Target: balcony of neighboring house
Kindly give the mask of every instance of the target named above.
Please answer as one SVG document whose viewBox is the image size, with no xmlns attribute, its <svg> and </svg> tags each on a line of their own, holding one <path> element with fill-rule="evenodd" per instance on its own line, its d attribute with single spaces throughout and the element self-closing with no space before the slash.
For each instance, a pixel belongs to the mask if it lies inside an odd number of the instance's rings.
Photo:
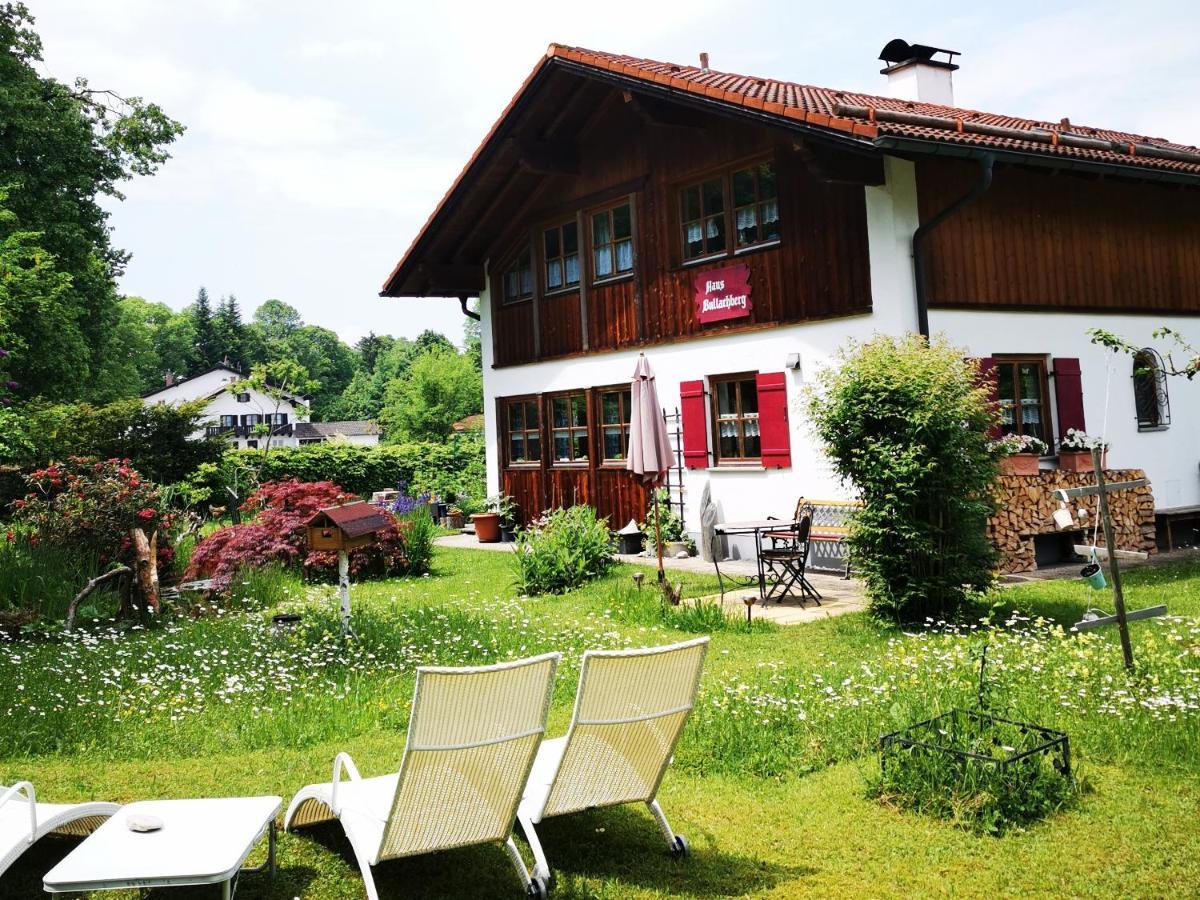
<svg viewBox="0 0 1200 900">
<path fill-rule="evenodd" d="M 274 437 L 291 437 L 294 432 L 294 425 L 289 420 L 287 414 L 246 414 L 241 416 L 222 416 L 220 422 L 206 426 L 205 433 L 207 437 L 222 436 L 234 439 L 253 439 L 266 436 L 268 432 Z"/>
</svg>

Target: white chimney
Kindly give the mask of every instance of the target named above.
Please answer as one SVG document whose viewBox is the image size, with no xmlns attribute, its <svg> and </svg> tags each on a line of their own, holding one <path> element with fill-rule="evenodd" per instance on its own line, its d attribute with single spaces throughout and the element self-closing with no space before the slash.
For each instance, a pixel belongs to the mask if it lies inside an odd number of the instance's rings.
<svg viewBox="0 0 1200 900">
<path fill-rule="evenodd" d="M 901 99 L 950 106 L 954 106 L 952 73 L 959 68 L 952 60 L 959 52 L 918 44 L 911 45 L 900 39 L 893 39 L 882 49 L 879 59 L 889 64 L 880 72 L 888 77 L 888 95 Z M 937 54 L 945 54 L 945 59 L 934 59 Z"/>
</svg>

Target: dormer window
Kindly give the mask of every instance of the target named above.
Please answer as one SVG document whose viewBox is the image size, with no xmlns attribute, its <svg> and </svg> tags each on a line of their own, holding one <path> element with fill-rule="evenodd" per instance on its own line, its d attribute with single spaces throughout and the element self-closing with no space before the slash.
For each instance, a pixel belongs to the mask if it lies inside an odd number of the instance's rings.
<svg viewBox="0 0 1200 900">
<path fill-rule="evenodd" d="M 242 403 L 249 403 L 251 398 L 249 392 L 239 392 L 236 396 L 237 402 Z"/>
<path fill-rule="evenodd" d="M 533 285 L 531 251 L 527 248 L 519 252 L 505 272 L 502 279 L 503 303 L 510 303 L 528 299 L 533 296 Z"/>
<path fill-rule="evenodd" d="M 632 210 L 629 202 L 592 214 L 593 276 L 596 281 L 622 276 L 633 270 Z"/>
<path fill-rule="evenodd" d="M 545 230 L 543 235 L 545 267 L 545 291 L 550 292 L 576 287 L 580 282 L 578 239 L 578 228 L 575 221 L 571 221 Z"/>
</svg>

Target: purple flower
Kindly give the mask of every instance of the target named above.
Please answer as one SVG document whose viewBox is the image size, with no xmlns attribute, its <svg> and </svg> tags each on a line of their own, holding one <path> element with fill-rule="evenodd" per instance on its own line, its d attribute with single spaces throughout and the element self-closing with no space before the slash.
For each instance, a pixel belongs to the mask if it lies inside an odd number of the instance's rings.
<svg viewBox="0 0 1200 900">
<path fill-rule="evenodd" d="M 19 388 L 20 384 L 15 381 L 10 380 L 5 383 L 8 390 L 15 390 Z"/>
</svg>

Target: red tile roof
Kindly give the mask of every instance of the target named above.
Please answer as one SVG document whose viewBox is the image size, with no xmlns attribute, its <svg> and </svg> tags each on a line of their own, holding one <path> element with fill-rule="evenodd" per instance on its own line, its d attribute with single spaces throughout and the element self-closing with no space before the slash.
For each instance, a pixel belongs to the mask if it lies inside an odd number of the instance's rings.
<svg viewBox="0 0 1200 900">
<path fill-rule="evenodd" d="M 340 528 L 350 538 L 355 538 L 365 534 L 377 532 L 392 524 L 392 520 L 378 508 L 364 501 L 358 501 L 338 506 L 321 509 L 308 520 L 307 526 L 323 525 L 326 519 Z"/>
<path fill-rule="evenodd" d="M 713 104 L 740 107 L 828 133 L 870 149 L 886 149 L 891 138 L 1059 159 L 1063 161 L 1124 166 L 1136 177 L 1200 177 L 1200 148 L 1126 132 L 1075 125 L 1066 120 L 1054 123 L 960 108 L 786 82 L 561 45 L 552 43 L 483 139 L 384 283 L 383 296 L 397 296 L 393 286 L 431 227 L 454 197 L 511 111 L 546 67 L 559 61 L 703 98 Z"/>
<path fill-rule="evenodd" d="M 940 105 L 754 77 L 552 44 L 547 57 L 558 58 L 737 106 L 741 106 L 870 141 L 886 136 L 906 137 L 1021 152 L 1076 158 L 1122 165 L 1167 169 L 1200 176 L 1200 149 L 1156 138 L 1106 129 L 1047 122 Z"/>
</svg>

